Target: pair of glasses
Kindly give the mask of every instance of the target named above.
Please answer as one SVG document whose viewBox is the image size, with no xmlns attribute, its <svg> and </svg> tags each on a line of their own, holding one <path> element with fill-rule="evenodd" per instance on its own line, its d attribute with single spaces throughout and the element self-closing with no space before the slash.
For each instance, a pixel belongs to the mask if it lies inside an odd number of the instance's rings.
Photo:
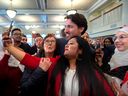
<svg viewBox="0 0 128 96">
<path fill-rule="evenodd" d="M 13 35 L 19 36 L 17 35 L 21 36 L 21 33 L 14 33 Z"/>
<path fill-rule="evenodd" d="M 44 43 L 47 44 L 52 44 L 50 43 L 55 44 L 55 40 L 45 40 Z"/>
<path fill-rule="evenodd" d="M 113 41 L 118 40 L 116 39 L 121 40 L 122 40 L 126 38 L 128 38 L 128 35 L 124 34 L 119 36 L 114 36 L 113 39 Z"/>
</svg>

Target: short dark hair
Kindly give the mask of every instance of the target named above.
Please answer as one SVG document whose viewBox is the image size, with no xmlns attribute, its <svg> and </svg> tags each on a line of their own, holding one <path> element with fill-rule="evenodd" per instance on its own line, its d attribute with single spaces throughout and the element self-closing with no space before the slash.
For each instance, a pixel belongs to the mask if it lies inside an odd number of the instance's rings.
<svg viewBox="0 0 128 96">
<path fill-rule="evenodd" d="M 81 35 L 85 33 L 88 27 L 87 21 L 84 15 L 77 13 L 75 14 L 68 15 L 64 18 L 67 19 L 71 19 L 73 23 L 74 22 L 78 27 L 84 27 L 84 29 L 82 33 L 81 34 Z"/>
<path fill-rule="evenodd" d="M 39 37 L 43 38 L 40 33 L 35 33 L 35 38 Z"/>
<path fill-rule="evenodd" d="M 15 31 L 17 30 L 21 32 L 21 29 L 17 28 L 14 28 L 11 32 L 11 36 L 14 32 Z"/>
</svg>

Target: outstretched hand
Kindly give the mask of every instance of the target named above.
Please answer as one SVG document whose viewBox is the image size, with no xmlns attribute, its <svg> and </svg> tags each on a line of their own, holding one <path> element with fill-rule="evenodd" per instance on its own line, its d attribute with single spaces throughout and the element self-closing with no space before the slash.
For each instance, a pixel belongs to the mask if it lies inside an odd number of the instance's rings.
<svg viewBox="0 0 128 96">
<path fill-rule="evenodd" d="M 12 41 L 10 37 L 9 36 L 7 37 L 8 36 L 2 38 L 3 44 L 4 47 L 8 47 L 8 46 L 12 45 Z"/>
<path fill-rule="evenodd" d="M 45 71 L 47 71 L 51 65 L 52 63 L 49 58 L 43 58 L 40 60 L 39 67 Z"/>
</svg>

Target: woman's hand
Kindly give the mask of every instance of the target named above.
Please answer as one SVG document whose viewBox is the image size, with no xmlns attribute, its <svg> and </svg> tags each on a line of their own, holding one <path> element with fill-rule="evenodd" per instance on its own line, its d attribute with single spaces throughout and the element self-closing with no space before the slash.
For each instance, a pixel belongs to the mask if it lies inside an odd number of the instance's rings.
<svg viewBox="0 0 128 96">
<path fill-rule="evenodd" d="M 10 55 L 10 53 L 6 50 L 4 50 L 4 52 L 6 55 Z"/>
<path fill-rule="evenodd" d="M 46 72 L 48 70 L 52 63 L 49 58 L 43 58 L 40 60 L 39 67 L 45 71 Z"/>
<path fill-rule="evenodd" d="M 116 93 L 116 96 L 127 96 L 123 90 L 122 90 L 120 86 L 116 81 L 116 80 L 113 79 L 111 83 L 112 87 Z"/>
<path fill-rule="evenodd" d="M 8 36 L 9 37 L 4 37 L 2 38 L 3 44 L 4 47 L 8 47 L 8 46 L 12 45 L 12 41 L 10 37 Z"/>
</svg>

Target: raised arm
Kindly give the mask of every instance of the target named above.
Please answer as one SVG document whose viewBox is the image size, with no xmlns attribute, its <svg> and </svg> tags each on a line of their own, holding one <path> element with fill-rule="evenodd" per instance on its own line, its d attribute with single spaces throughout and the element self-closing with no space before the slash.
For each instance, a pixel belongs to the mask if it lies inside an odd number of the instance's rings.
<svg viewBox="0 0 128 96">
<path fill-rule="evenodd" d="M 10 45 L 7 47 L 6 48 L 14 57 L 20 61 L 22 61 L 22 60 L 24 57 L 26 53 L 25 52 L 21 50 L 16 47 L 12 46 L 14 45 Z"/>
<path fill-rule="evenodd" d="M 39 63 L 41 58 L 40 58 L 33 56 L 30 55 L 21 50 L 17 47 L 13 46 L 12 43 L 11 44 L 8 38 L 3 40 L 4 42 L 3 43 L 6 49 L 17 59 L 22 63 L 20 64 L 22 64 L 31 69 L 34 69 L 38 67 Z M 50 58 L 50 60 L 52 63 L 56 63 L 59 58 L 59 56 L 58 56 L 54 58 Z"/>
<path fill-rule="evenodd" d="M 16 47 L 14 47 L 12 39 L 7 35 L 3 35 L 2 38 L 3 44 L 6 50 L 10 51 L 8 52 L 10 53 L 17 59 L 20 61 L 22 60 L 26 53 L 22 51 L 21 50 L 20 48 Z"/>
<path fill-rule="evenodd" d="M 6 50 L 8 50 L 8 52 L 12 55 L 18 60 L 22 63 L 20 64 L 22 64 L 31 69 L 33 69 L 37 68 L 39 64 L 40 58 L 35 57 L 30 55 L 26 53 L 18 47 L 15 47 L 12 43 L 11 39 L 9 37 L 7 38 L 3 38 L 3 44 Z"/>
<path fill-rule="evenodd" d="M 40 58 L 33 56 L 30 55 L 21 50 L 16 47 L 15 47 L 12 45 L 8 46 L 6 49 L 17 59 L 22 63 L 20 64 L 22 64 L 31 69 L 34 69 L 38 67 L 39 63 L 41 58 Z"/>
</svg>

